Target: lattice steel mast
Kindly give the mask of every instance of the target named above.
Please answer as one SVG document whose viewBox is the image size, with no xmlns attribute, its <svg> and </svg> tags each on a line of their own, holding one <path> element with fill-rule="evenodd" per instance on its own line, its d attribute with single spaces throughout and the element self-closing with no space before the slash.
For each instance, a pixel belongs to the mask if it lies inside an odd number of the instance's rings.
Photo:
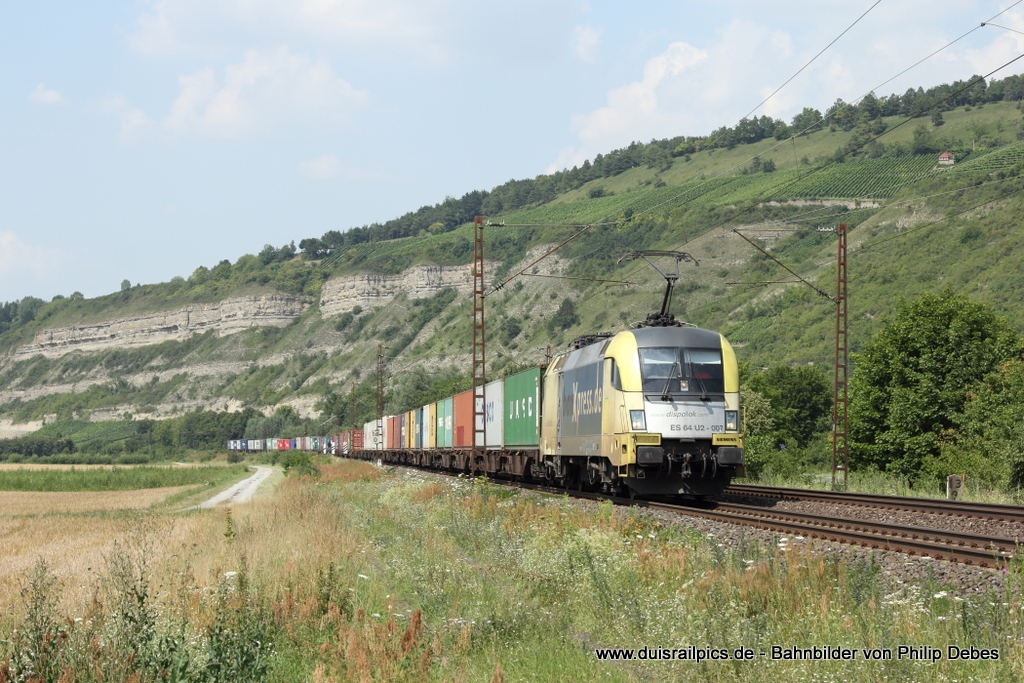
<svg viewBox="0 0 1024 683">
<path fill-rule="evenodd" d="M 845 223 L 840 223 L 837 230 L 838 240 L 837 267 L 835 348 L 834 374 L 833 433 L 832 483 L 834 489 L 837 482 L 837 472 L 842 472 L 842 487 L 846 488 L 848 481 L 848 389 L 847 381 L 848 361 L 848 337 L 847 240 L 847 227 Z"/>
<path fill-rule="evenodd" d="M 484 271 L 484 224 L 482 216 L 476 216 L 474 223 L 474 251 L 473 282 L 474 298 L 472 379 L 474 415 L 471 473 L 475 474 L 477 462 L 485 456 L 486 438 L 486 356 L 484 300 L 485 296 Z"/>
</svg>

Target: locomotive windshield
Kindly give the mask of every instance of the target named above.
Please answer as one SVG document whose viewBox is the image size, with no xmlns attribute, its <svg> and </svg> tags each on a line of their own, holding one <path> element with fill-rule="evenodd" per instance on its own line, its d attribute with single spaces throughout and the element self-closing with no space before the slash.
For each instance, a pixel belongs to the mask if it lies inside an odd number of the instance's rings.
<svg viewBox="0 0 1024 683">
<path fill-rule="evenodd" d="M 675 347 L 639 348 L 644 391 L 665 394 L 672 393 L 719 394 L 724 392 L 724 377 L 721 351 L 717 349 L 687 349 Z"/>
</svg>

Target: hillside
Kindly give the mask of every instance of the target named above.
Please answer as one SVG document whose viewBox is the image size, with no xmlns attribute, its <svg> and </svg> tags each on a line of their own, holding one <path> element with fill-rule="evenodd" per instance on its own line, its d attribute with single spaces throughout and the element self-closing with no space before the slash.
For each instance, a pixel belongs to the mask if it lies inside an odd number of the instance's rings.
<svg viewBox="0 0 1024 683">
<path fill-rule="evenodd" d="M 489 215 L 486 231 L 487 278 L 495 285 L 526 269 L 487 299 L 489 368 L 495 374 L 542 361 L 549 347 L 556 351 L 578 334 L 624 327 L 659 306 L 664 281 L 645 263 L 617 261 L 632 249 L 684 249 L 700 264 L 683 264 L 673 308 L 678 317 L 727 334 L 742 360 L 757 366 L 780 362 L 830 364 L 834 306 L 805 285 L 779 283 L 794 279 L 733 232 L 738 227 L 795 271 L 828 292 L 834 289 L 835 240 L 826 229 L 843 220 L 850 226 L 851 341 L 854 352 L 871 336 L 899 298 L 948 286 L 989 304 L 1024 329 L 1024 309 L 1017 295 L 1024 252 L 1013 230 L 1023 207 L 1021 115 L 1015 101 L 944 110 L 941 121 L 877 115 L 869 126 L 887 133 L 872 143 L 868 123 L 845 130 L 824 125 L 797 137 L 702 148 L 688 138 L 646 145 L 648 161 L 595 177 L 542 201 Z M 307 416 L 319 415 L 324 397 L 356 394 L 356 402 L 340 412 L 355 420 L 376 409 L 370 394 L 379 344 L 385 345 L 391 387 L 386 410 L 407 409 L 437 380 L 456 385 L 469 366 L 471 224 L 433 222 L 408 237 L 326 246 L 332 235 L 274 248 L 161 284 L 128 287 L 107 297 L 27 301 L 0 311 L 0 417 L 17 420 L 160 418 L 195 409 L 271 411 L 284 404 Z M 590 226 L 547 259 L 536 259 L 577 232 L 583 223 Z M 939 165 L 937 150 L 956 150 L 956 164 Z M 483 207 L 498 189 L 475 197 Z M 422 221 L 437 217 L 424 209 Z"/>
</svg>

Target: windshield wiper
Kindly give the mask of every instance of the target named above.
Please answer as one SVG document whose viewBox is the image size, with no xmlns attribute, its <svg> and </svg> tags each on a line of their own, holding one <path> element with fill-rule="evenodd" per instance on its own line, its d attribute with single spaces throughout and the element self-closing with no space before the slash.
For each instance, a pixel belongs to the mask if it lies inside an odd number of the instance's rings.
<svg viewBox="0 0 1024 683">
<path fill-rule="evenodd" d="M 678 362 L 674 362 L 671 368 L 661 395 L 662 400 L 668 401 L 672 399 L 672 396 L 669 391 L 671 382 L 678 368 L 681 376 L 681 369 Z"/>
<path fill-rule="evenodd" d="M 699 374 L 695 370 L 692 361 L 688 361 L 688 365 L 690 370 L 691 376 L 696 379 L 701 389 L 701 400 L 709 400 L 709 396 L 705 386 Z"/>
</svg>

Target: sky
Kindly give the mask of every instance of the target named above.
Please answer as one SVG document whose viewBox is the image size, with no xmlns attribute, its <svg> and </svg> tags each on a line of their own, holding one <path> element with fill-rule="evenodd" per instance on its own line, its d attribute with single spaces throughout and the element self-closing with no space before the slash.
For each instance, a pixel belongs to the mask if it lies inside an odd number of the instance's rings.
<svg viewBox="0 0 1024 683">
<path fill-rule="evenodd" d="M 871 90 L 882 96 L 988 73 L 1024 52 L 1024 5 L 1016 0 L 775 0 L 644 0 L 634 3 L 601 0 L 96 0 L 91 2 L 0 0 L 0 302 L 81 292 L 88 298 L 117 291 L 125 278 L 134 284 L 160 282 L 273 246 L 393 218 L 448 197 L 573 166 L 631 142 L 707 133 L 751 113 L 789 120 L 806 105 L 823 111 L 838 98 L 852 103 Z M 855 22 L 854 26 L 765 104 L 751 111 Z M 969 35 L 894 81 L 889 79 L 973 28 Z M 993 75 L 996 79 L 1024 71 L 1023 59 Z"/>
</svg>

